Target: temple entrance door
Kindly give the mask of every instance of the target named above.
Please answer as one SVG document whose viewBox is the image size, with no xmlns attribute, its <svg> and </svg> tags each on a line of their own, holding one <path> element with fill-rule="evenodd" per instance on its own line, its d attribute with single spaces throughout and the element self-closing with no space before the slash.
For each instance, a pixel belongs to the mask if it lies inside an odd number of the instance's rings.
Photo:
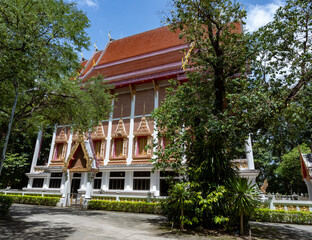
<svg viewBox="0 0 312 240">
<path fill-rule="evenodd" d="M 71 188 L 71 193 L 76 194 L 78 193 L 78 189 L 80 188 L 80 183 L 81 179 L 72 179 Z"/>
<path fill-rule="evenodd" d="M 81 174 L 74 173 L 73 178 L 71 182 L 70 202 L 70 205 L 73 206 L 77 206 L 77 207 L 81 205 L 82 203 L 82 199 L 81 194 L 78 193 L 78 189 L 80 188 L 81 178 Z"/>
</svg>

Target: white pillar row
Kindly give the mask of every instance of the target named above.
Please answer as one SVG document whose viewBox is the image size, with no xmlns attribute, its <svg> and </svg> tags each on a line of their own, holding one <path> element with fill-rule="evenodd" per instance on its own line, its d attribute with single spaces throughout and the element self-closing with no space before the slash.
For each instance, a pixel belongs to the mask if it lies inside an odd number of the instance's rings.
<svg viewBox="0 0 312 240">
<path fill-rule="evenodd" d="M 51 161 L 53 157 L 52 154 L 53 156 L 53 150 L 54 148 L 56 135 L 57 125 L 55 125 L 53 134 L 52 139 L 50 150 L 49 155 L 48 165 L 50 165 Z"/>
<path fill-rule="evenodd" d="M 157 109 L 158 108 L 159 98 L 159 90 L 158 85 L 156 81 L 154 81 L 154 109 Z M 153 138 L 153 143 L 157 144 L 153 147 L 153 153 L 154 153 L 158 152 L 157 151 L 158 137 L 157 138 L 158 132 L 156 121 L 154 121 L 154 125 Z M 153 154 L 153 158 L 154 160 L 156 156 Z"/>
<path fill-rule="evenodd" d="M 245 142 L 244 146 L 245 148 L 245 152 L 248 165 L 248 169 L 253 170 L 255 169 L 254 162 L 252 147 L 251 137 L 249 133 L 248 139 Z"/>
<path fill-rule="evenodd" d="M 42 132 L 40 129 L 37 136 L 37 138 L 34 152 L 31 166 L 30 173 L 34 173 L 34 168 L 37 164 L 37 162 L 39 154 L 41 144 L 42 140 Z"/>
<path fill-rule="evenodd" d="M 134 123 L 135 105 L 135 100 L 136 96 L 135 89 L 131 87 L 130 86 L 131 96 L 131 104 L 130 121 L 130 126 L 128 138 L 129 138 L 128 145 L 128 152 L 127 163 L 128 165 L 131 164 L 132 158 L 132 153 L 133 155 L 132 149 L 133 151 L 132 145 L 133 147 L 133 142 L 134 134 L 133 136 L 134 128 Z"/>
<path fill-rule="evenodd" d="M 107 165 L 109 161 L 110 148 L 111 140 L 112 125 L 113 111 L 110 113 L 108 125 L 108 129 L 106 141 L 106 148 L 104 161 L 104 165 Z M 114 98 L 112 101 L 112 109 L 114 106 Z"/>
</svg>

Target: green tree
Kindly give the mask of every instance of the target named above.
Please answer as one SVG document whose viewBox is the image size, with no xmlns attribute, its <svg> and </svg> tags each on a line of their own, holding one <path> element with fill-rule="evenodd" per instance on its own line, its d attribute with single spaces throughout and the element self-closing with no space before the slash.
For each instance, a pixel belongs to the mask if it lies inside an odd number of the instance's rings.
<svg viewBox="0 0 312 240">
<path fill-rule="evenodd" d="M 287 190 L 287 194 L 291 194 L 295 192 L 298 194 L 300 193 L 307 192 L 306 186 L 302 178 L 300 159 L 300 157 L 298 147 L 296 147 L 289 152 L 283 155 L 281 159 L 282 160 L 278 167 L 275 171 L 275 174 L 279 176 L 284 184 Z M 310 151 L 306 144 L 303 144 L 299 146 L 303 154 L 304 153 L 309 153 Z"/>
<path fill-rule="evenodd" d="M 236 178 L 231 182 L 230 186 L 230 190 L 232 193 L 230 206 L 233 206 L 233 209 L 236 215 L 240 217 L 240 234 L 243 235 L 244 233 L 244 216 L 246 217 L 250 216 L 253 211 L 254 211 L 258 204 L 258 198 L 257 200 L 258 195 L 256 191 L 256 187 L 254 183 L 245 178 Z"/>
<path fill-rule="evenodd" d="M 84 28 L 89 27 L 89 20 L 83 12 L 77 9 L 76 4 L 58 0 L 37 1 L 33 0 L 5 0 L 1 2 L 0 12 L 0 94 L 2 98 L 0 105 L 0 142 L 2 142 L 7 133 L 8 125 L 15 96 L 19 94 L 13 122 L 13 131 L 20 131 L 30 130 L 38 131 L 38 127 L 43 127 L 57 123 L 62 124 L 71 124 L 74 128 L 85 130 L 96 124 L 101 120 L 107 118 L 111 108 L 111 99 L 110 88 L 107 84 L 103 84 L 103 79 L 100 77 L 84 82 L 76 78 L 81 67 L 79 63 L 77 51 L 87 47 L 90 43 Z"/>
<path fill-rule="evenodd" d="M 253 34 L 246 34 L 238 30 L 244 23 L 245 12 L 240 4 L 232 1 L 173 0 L 174 10 L 167 20 L 172 30 L 180 32 L 180 37 L 188 43 L 192 43 L 196 45 L 190 55 L 187 76 L 188 82 L 175 86 L 168 90 L 166 101 L 154 114 L 159 130 L 159 137 L 165 137 L 170 140 L 170 144 L 164 149 L 160 147 L 157 155 L 158 167 L 173 169 L 187 176 L 192 185 L 196 187 L 195 192 L 200 192 L 204 198 L 219 185 L 230 186 L 231 180 L 235 174 L 231 165 L 231 160 L 245 157 L 242 148 L 247 135 L 252 132 L 256 138 L 266 137 L 266 141 L 275 139 L 276 147 L 280 139 L 284 140 L 278 150 L 280 155 L 296 141 L 303 141 L 296 139 L 301 135 L 300 131 L 308 134 L 304 127 L 304 120 L 299 118 L 307 113 L 307 107 L 311 107 L 311 98 L 307 97 L 310 86 L 311 59 L 310 34 L 311 28 L 310 19 L 311 3 L 304 1 L 288 1 L 285 7 L 278 9 L 274 21 Z M 297 123 L 300 123 L 300 128 L 294 129 Z M 289 135 L 290 143 L 285 144 Z M 167 159 L 175 159 L 166 163 Z M 284 132 L 279 135 L 279 130 Z"/>
<path fill-rule="evenodd" d="M 261 174 L 262 178 L 269 178 L 269 191 L 282 192 L 290 192 L 287 181 L 285 182 L 277 175 L 274 172 L 277 166 L 282 160 L 282 156 L 287 153 L 300 144 L 307 143 L 310 148 L 312 136 L 311 131 L 311 109 L 312 105 L 311 90 L 311 64 L 312 60 L 311 49 L 312 4 L 308 1 L 294 0 L 296 1 L 287 1 L 285 6 L 278 9 L 272 22 L 261 28 L 252 35 L 252 49 L 255 53 L 251 64 L 255 79 L 262 82 L 261 89 L 266 95 L 263 107 L 271 110 L 270 114 L 258 122 L 258 130 L 254 136 L 260 151 L 255 148 L 255 154 L 262 152 L 270 153 L 271 157 L 256 157 L 260 167 L 266 166 L 266 173 Z"/>
<path fill-rule="evenodd" d="M 30 165 L 27 157 L 17 154 L 7 154 L 7 156 L 4 162 L 3 167 L 3 173 L 1 174 L 0 183 L 0 188 L 13 187 L 17 185 L 21 182 L 26 171 L 29 170 L 29 165 Z"/>
</svg>

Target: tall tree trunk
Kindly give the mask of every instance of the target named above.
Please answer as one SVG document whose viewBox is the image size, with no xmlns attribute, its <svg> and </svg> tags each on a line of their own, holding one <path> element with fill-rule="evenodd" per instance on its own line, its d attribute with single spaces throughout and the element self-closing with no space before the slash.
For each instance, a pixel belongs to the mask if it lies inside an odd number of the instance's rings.
<svg viewBox="0 0 312 240">
<path fill-rule="evenodd" d="M 243 216 L 243 212 L 241 212 L 240 219 L 240 234 L 243 235 L 244 233 L 244 229 Z"/>
</svg>

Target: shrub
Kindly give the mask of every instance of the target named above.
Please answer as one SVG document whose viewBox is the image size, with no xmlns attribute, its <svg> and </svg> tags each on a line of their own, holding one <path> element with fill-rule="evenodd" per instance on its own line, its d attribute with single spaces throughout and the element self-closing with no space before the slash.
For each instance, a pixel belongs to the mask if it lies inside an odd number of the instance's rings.
<svg viewBox="0 0 312 240">
<path fill-rule="evenodd" d="M 308 212 L 300 211 L 290 211 L 280 210 L 260 209 L 256 209 L 254 213 L 251 218 L 251 220 L 259 222 L 267 222 L 284 223 L 303 224 L 307 224 L 312 225 L 312 213 Z"/>
<path fill-rule="evenodd" d="M 56 206 L 60 199 L 60 197 L 50 197 L 32 196 L 28 196 L 14 195 L 10 195 L 10 199 L 11 197 L 14 203 L 24 204 L 39 205 L 52 206 Z"/>
<path fill-rule="evenodd" d="M 2 194 L 0 194 L 0 216 L 3 216 L 7 214 L 13 202 L 13 201 L 12 197 L 6 196 Z"/>
<path fill-rule="evenodd" d="M 142 213 L 146 213 L 159 214 L 161 213 L 161 209 L 160 204 L 156 203 L 138 202 L 128 202 L 124 201 L 120 202 L 116 201 L 98 200 L 92 200 L 90 201 L 89 202 L 88 209 L 97 210 L 118 211 L 127 212 Z"/>
</svg>

